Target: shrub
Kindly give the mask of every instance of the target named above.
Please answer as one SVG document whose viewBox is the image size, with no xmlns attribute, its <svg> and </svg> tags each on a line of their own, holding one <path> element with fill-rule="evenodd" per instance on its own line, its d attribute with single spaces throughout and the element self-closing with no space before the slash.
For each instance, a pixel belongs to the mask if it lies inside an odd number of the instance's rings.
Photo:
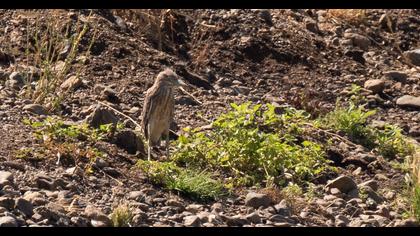
<svg viewBox="0 0 420 236">
<path fill-rule="evenodd" d="M 178 147 L 172 157 L 177 163 L 184 165 L 190 165 L 201 168 L 206 167 L 221 171 L 231 177 L 234 185 L 251 185 L 258 184 L 265 180 L 267 184 L 273 183 L 282 184 L 284 180 L 282 176 L 286 173 L 291 174 L 296 182 L 307 180 L 324 171 L 328 168 L 328 161 L 324 158 L 325 154 L 324 149 L 321 144 L 306 140 L 299 140 L 302 129 L 301 123 L 307 121 L 304 112 L 289 108 L 284 109 L 281 114 L 276 114 L 276 107 L 266 104 L 264 112 L 261 105 L 250 106 L 249 102 L 241 105 L 231 104 L 233 110 L 220 116 L 213 124 L 213 129 L 207 133 L 190 130 L 186 130 L 187 134 L 180 136 L 176 143 Z"/>
</svg>

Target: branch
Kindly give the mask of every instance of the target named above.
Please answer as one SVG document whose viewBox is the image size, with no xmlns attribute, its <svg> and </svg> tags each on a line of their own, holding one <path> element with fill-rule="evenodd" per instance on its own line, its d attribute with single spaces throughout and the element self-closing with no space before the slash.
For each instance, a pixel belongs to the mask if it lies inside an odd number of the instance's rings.
<svg viewBox="0 0 420 236">
<path fill-rule="evenodd" d="M 185 94 L 189 96 L 196 102 L 200 105 L 202 105 L 202 102 L 201 102 L 191 94 L 187 92 L 184 88 L 180 87 L 180 90 Z"/>
<path fill-rule="evenodd" d="M 97 102 L 111 109 L 115 112 L 123 116 L 128 119 L 132 122 L 139 128 L 141 128 L 141 125 L 134 120 L 134 119 L 127 115 L 126 115 L 123 113 L 114 108 L 109 105 L 98 100 L 97 101 Z"/>
</svg>

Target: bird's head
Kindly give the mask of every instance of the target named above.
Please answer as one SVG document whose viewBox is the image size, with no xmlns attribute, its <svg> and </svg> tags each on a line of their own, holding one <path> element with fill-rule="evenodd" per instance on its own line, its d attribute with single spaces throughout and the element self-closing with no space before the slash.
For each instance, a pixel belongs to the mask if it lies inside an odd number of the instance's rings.
<svg viewBox="0 0 420 236">
<path fill-rule="evenodd" d="M 163 85 L 173 87 L 186 86 L 186 84 L 182 81 L 180 76 L 178 76 L 175 72 L 170 69 L 165 69 L 165 70 L 159 73 L 157 77 L 157 83 L 161 83 Z"/>
</svg>

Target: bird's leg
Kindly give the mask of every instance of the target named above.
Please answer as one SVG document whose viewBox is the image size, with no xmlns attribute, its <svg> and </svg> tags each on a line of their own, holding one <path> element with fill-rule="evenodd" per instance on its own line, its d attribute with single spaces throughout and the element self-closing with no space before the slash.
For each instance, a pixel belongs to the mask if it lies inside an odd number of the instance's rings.
<svg viewBox="0 0 420 236">
<path fill-rule="evenodd" d="M 148 143 L 148 161 L 152 160 L 151 159 L 151 142 L 149 138 Z"/>
<path fill-rule="evenodd" d="M 150 132 L 150 125 L 147 126 L 149 136 L 148 141 L 148 161 L 152 160 L 151 159 L 151 147 Z"/>
<path fill-rule="evenodd" d="M 165 146 L 166 144 L 166 154 L 168 160 L 169 158 L 169 153 L 170 155 L 169 150 L 169 131 L 166 135 Z"/>
</svg>

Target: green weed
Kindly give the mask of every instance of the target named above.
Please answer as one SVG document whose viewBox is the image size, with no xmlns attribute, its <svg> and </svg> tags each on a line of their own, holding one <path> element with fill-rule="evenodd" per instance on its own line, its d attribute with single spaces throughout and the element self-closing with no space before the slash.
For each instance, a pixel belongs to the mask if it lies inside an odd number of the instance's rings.
<svg viewBox="0 0 420 236">
<path fill-rule="evenodd" d="M 209 200 L 217 199 L 226 194 L 224 186 L 222 182 L 212 177 L 213 176 L 209 172 L 190 169 L 181 168 L 170 162 L 145 161 L 141 160 L 136 164 L 142 171 L 146 173 L 151 181 L 156 184 L 164 186 L 168 189 L 178 191 L 194 199 Z"/>
<path fill-rule="evenodd" d="M 276 114 L 275 107 L 268 104 L 263 112 L 261 105 L 251 106 L 250 102 L 239 105 L 231 104 L 233 110 L 220 116 L 213 124 L 213 130 L 207 133 L 190 130 L 186 130 L 186 134 L 180 136 L 176 143 L 177 148 L 172 157 L 178 164 L 199 167 L 209 167 L 232 176 L 235 185 L 254 185 L 266 181 L 267 185 L 273 183 L 280 184 L 283 179 L 279 177 L 286 173 L 290 173 L 297 182 L 309 179 L 321 173 L 329 168 L 325 155 L 324 149 L 321 144 L 306 140 L 299 140 L 304 127 L 299 122 L 306 122 L 307 117 L 303 112 L 290 108 L 284 109 L 282 114 Z"/>
<path fill-rule="evenodd" d="M 125 205 L 121 205 L 113 209 L 113 212 L 112 212 L 110 217 L 112 222 L 112 225 L 115 227 L 127 227 L 132 226 L 133 215 L 132 212 L 129 207 Z"/>
</svg>

